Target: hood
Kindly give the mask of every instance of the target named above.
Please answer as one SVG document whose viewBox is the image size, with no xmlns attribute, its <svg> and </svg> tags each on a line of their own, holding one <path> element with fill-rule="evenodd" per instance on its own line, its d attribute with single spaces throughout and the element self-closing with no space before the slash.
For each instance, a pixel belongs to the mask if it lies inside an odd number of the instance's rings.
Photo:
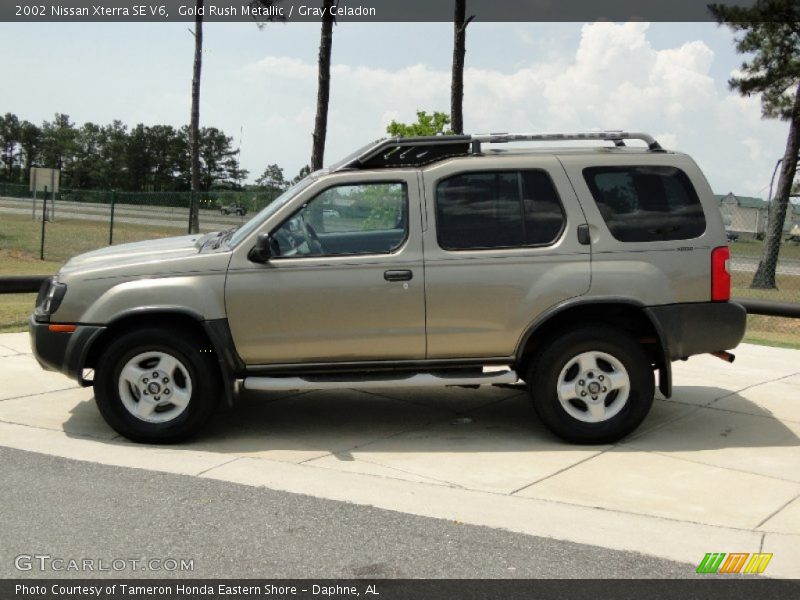
<svg viewBox="0 0 800 600">
<path fill-rule="evenodd" d="M 74 257 L 67 262 L 60 272 L 66 274 L 73 271 L 97 268 L 102 269 L 127 265 L 133 265 L 168 261 L 196 255 L 200 252 L 201 243 L 207 238 L 209 234 L 196 234 L 176 237 L 148 240 L 111 246 L 88 252 Z"/>
</svg>

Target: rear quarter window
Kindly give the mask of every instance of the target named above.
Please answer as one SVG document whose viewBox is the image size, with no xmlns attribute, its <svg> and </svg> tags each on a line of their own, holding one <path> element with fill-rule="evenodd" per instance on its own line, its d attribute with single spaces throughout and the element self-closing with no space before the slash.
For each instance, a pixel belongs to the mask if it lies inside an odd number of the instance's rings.
<svg viewBox="0 0 800 600">
<path fill-rule="evenodd" d="M 692 239 L 701 236 L 706 228 L 705 216 L 698 196 L 688 176 L 678 168 L 666 166 L 615 166 L 611 167 L 591 167 L 583 170 L 583 175 L 604 220 L 614 238 L 623 242 L 648 242 Z"/>
<path fill-rule="evenodd" d="M 439 246 L 447 250 L 469 250 L 550 245 L 557 240 L 564 228 L 565 216 L 558 194 L 548 173 L 542 170 L 531 169 L 518 171 L 480 171 L 457 174 L 441 181 L 437 184 L 436 207 L 436 223 Z"/>
</svg>

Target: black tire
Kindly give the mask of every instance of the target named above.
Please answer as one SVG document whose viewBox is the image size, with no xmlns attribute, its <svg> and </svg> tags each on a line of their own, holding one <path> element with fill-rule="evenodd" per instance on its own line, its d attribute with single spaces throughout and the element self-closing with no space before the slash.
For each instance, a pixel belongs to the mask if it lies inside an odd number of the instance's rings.
<svg viewBox="0 0 800 600">
<path fill-rule="evenodd" d="M 130 332 L 121 336 L 106 348 L 95 370 L 94 391 L 98 409 L 108 424 L 121 435 L 136 442 L 166 444 L 180 442 L 196 434 L 210 420 L 218 401 L 221 391 L 219 368 L 212 353 L 200 352 L 206 345 L 185 332 L 151 328 Z M 148 422 L 136 416 L 127 408 L 119 389 L 121 373 L 124 367 L 135 358 L 146 353 L 158 353 L 171 356 L 179 362 L 180 366 L 173 374 L 175 392 L 191 390 L 189 394 L 183 394 L 190 399 L 180 413 L 166 422 Z M 154 418 L 166 418 L 169 412 L 176 412 L 182 409 L 174 404 L 172 410 L 165 394 L 160 406 L 153 410 L 155 414 L 166 405 L 167 410 Z M 127 397 L 128 405 L 136 394 L 129 385 Z M 160 363 L 156 361 L 155 366 L 146 366 L 157 370 Z M 136 366 L 153 364 L 145 361 Z M 167 384 L 161 393 L 167 394 Z M 137 387 L 139 394 L 144 393 Z"/>
<path fill-rule="evenodd" d="M 604 444 L 614 442 L 627 435 L 637 428 L 648 414 L 654 398 L 654 376 L 653 369 L 639 343 L 627 333 L 610 327 L 596 326 L 586 326 L 566 332 L 551 343 L 532 361 L 526 380 L 535 411 L 543 423 L 556 435 L 569 442 L 580 444 Z M 617 413 L 606 420 L 598 422 L 585 422 L 571 415 L 559 399 L 557 388 L 562 371 L 573 364 L 564 374 L 569 377 L 572 369 L 581 369 L 572 362 L 579 355 L 592 352 L 608 355 L 620 362 L 626 372 L 629 384 L 627 399 Z M 589 405 L 576 395 L 575 399 L 567 400 L 573 413 L 589 413 Z M 618 397 L 611 391 L 601 395 L 599 401 L 606 407 Z M 601 358 L 599 363 L 605 368 L 613 366 Z M 573 379 L 564 381 L 569 384 L 576 380 L 573 373 Z M 592 383 L 583 377 L 580 382 Z"/>
</svg>

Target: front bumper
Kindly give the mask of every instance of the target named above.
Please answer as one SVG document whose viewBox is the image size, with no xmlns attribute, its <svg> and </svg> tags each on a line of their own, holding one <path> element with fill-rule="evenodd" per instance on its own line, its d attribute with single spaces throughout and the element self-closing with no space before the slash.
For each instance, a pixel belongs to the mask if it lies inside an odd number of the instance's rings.
<svg viewBox="0 0 800 600">
<path fill-rule="evenodd" d="M 739 304 L 732 302 L 703 302 L 649 307 L 645 309 L 658 329 L 663 343 L 665 355 L 671 360 L 676 360 L 699 354 L 728 350 L 737 346 L 744 336 L 746 325 L 746 310 Z"/>
<path fill-rule="evenodd" d="M 78 325 L 74 332 L 54 332 L 49 329 L 50 323 L 37 322 L 32 315 L 29 321 L 29 332 L 32 351 L 41 367 L 50 371 L 58 371 L 79 382 L 83 385 L 89 385 L 87 381 L 83 379 L 82 374 L 90 346 L 103 331 L 105 327 L 86 325 Z"/>
</svg>

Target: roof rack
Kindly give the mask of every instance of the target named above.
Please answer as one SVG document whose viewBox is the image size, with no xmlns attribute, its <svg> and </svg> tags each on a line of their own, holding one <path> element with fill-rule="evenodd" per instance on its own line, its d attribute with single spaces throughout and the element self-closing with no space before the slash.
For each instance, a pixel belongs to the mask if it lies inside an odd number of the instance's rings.
<svg viewBox="0 0 800 600">
<path fill-rule="evenodd" d="M 472 140 L 472 136 L 466 135 L 436 135 L 438 136 L 398 137 L 380 140 L 360 151 L 335 166 L 334 170 L 357 168 L 362 169 L 413 166 L 420 166 L 455 156 L 466 156 L 469 152 L 469 145 Z"/>
<path fill-rule="evenodd" d="M 637 139 L 646 142 L 649 150 L 655 152 L 664 152 L 663 147 L 650 135 L 645 133 L 616 131 L 605 131 L 601 132 L 538 134 L 523 134 L 495 133 L 472 135 L 442 135 L 383 139 L 366 147 L 332 167 L 332 170 L 382 168 L 412 166 L 421 166 L 452 157 L 481 154 L 481 144 L 524 142 L 538 142 L 585 141 L 589 140 L 614 142 L 615 146 L 625 146 L 625 140 Z"/>
<path fill-rule="evenodd" d="M 582 141 L 592 140 L 597 141 L 613 141 L 616 146 L 625 146 L 625 140 L 641 140 L 647 144 L 650 151 L 659 152 L 664 151 L 660 144 L 649 134 L 640 132 L 608 131 L 600 132 L 570 133 L 536 134 L 520 134 L 498 133 L 480 134 L 471 136 L 473 153 L 480 152 L 480 143 L 505 143 L 530 141 L 539 142 Z"/>
</svg>

